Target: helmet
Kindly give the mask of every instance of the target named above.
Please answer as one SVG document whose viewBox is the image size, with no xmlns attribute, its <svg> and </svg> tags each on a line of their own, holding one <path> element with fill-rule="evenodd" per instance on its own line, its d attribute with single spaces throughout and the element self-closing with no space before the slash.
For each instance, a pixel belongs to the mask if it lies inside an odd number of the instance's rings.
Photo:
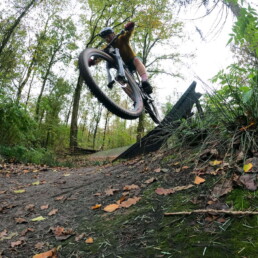
<svg viewBox="0 0 258 258">
<path fill-rule="evenodd" d="M 110 27 L 106 27 L 104 28 L 100 31 L 99 36 L 103 37 L 102 38 L 112 33 L 114 33 L 113 29 Z"/>
</svg>

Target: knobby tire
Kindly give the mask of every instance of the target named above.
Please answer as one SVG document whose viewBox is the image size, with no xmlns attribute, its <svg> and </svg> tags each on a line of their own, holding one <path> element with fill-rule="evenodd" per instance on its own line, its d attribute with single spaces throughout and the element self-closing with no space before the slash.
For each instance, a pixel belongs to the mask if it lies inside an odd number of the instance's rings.
<svg viewBox="0 0 258 258">
<path fill-rule="evenodd" d="M 104 52 L 104 51 L 92 48 L 88 48 L 81 53 L 79 57 L 79 65 L 80 73 L 88 87 L 92 93 L 109 111 L 118 116 L 124 119 L 134 119 L 138 118 L 141 114 L 143 110 L 143 101 L 141 96 L 139 87 L 138 86 L 128 70 L 125 69 L 125 74 L 128 81 L 127 85 L 130 87 L 130 91 L 132 96 L 131 101 L 133 98 L 133 104 L 131 108 L 124 107 L 119 104 L 106 94 L 105 90 L 108 91 L 108 87 L 104 88 L 104 90 L 99 87 L 98 83 L 91 72 L 88 62 L 91 57 L 98 58 L 110 64 L 114 67 L 116 66 L 114 60 L 111 56 Z"/>
</svg>

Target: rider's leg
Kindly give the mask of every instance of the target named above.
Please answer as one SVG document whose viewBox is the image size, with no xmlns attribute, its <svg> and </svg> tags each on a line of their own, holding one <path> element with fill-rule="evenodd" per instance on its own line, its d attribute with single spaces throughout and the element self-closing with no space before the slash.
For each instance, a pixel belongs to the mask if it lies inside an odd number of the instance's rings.
<svg viewBox="0 0 258 258">
<path fill-rule="evenodd" d="M 138 57 L 136 57 L 133 59 L 133 63 L 142 80 L 142 84 L 143 88 L 146 92 L 146 93 L 151 94 L 152 92 L 152 87 L 148 81 L 148 75 L 145 67 L 141 61 Z"/>
</svg>

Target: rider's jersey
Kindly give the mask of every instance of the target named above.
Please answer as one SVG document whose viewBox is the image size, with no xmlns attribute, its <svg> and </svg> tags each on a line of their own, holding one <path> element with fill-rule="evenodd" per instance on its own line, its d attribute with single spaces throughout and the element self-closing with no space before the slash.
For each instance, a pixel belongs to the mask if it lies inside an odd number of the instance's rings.
<svg viewBox="0 0 258 258">
<path fill-rule="evenodd" d="M 131 31 L 127 31 L 122 35 L 120 35 L 112 45 L 116 48 L 118 48 L 121 56 L 123 60 L 125 63 L 129 63 L 136 55 L 132 49 L 129 43 L 130 38 L 133 32 L 133 30 L 129 30 Z"/>
</svg>

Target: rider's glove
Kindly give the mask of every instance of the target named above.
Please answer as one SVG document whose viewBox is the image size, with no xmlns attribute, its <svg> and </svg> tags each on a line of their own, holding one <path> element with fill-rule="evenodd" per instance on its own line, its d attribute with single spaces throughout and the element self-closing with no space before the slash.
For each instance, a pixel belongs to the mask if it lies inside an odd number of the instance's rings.
<svg viewBox="0 0 258 258">
<path fill-rule="evenodd" d="M 135 25 L 135 23 L 133 22 L 129 22 L 124 26 L 126 31 L 129 31 L 133 29 Z"/>
<path fill-rule="evenodd" d="M 95 60 L 91 59 L 88 60 L 88 65 L 91 66 L 95 65 Z"/>
</svg>

